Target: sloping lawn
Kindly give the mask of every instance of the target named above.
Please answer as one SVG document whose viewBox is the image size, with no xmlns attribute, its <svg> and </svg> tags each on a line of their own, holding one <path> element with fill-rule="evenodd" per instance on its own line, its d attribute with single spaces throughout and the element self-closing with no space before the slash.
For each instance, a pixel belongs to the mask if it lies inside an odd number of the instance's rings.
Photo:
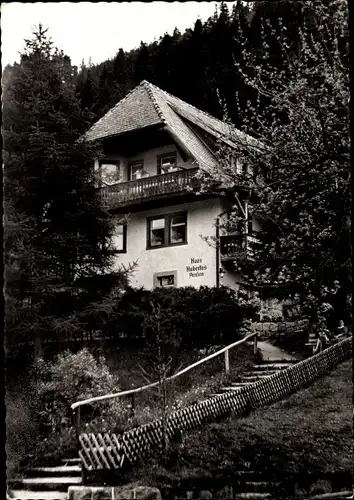
<svg viewBox="0 0 354 500">
<path fill-rule="evenodd" d="M 332 372 L 305 389 L 276 404 L 260 409 L 241 419 L 231 418 L 206 426 L 186 436 L 177 458 L 169 464 L 168 471 L 159 466 L 148 471 L 136 471 L 136 479 L 146 478 L 150 483 L 194 477 L 225 475 L 230 477 L 236 469 L 262 470 L 270 477 L 280 477 L 306 474 L 351 473 L 353 464 L 352 425 L 353 408 L 352 401 L 352 360 L 342 363 Z"/>
</svg>

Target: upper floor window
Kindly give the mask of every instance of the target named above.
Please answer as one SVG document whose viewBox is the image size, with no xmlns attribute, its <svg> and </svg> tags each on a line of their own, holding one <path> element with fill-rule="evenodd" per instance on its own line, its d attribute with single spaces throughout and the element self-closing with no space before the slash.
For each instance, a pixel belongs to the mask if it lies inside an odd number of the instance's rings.
<svg viewBox="0 0 354 500">
<path fill-rule="evenodd" d="M 129 180 L 136 180 L 144 177 L 148 177 L 149 176 L 148 172 L 144 170 L 144 165 L 143 160 L 138 160 L 140 161 L 136 161 L 129 163 Z"/>
<path fill-rule="evenodd" d="M 177 163 L 177 156 L 176 152 L 160 155 L 157 158 L 157 173 L 160 174 L 164 174 L 169 172 L 173 172 L 177 170 L 178 170 Z"/>
<path fill-rule="evenodd" d="M 104 186 L 107 185 L 112 185 L 121 182 L 121 170 L 119 161 L 113 161 L 105 160 L 99 162 L 99 172 L 101 184 Z"/>
<path fill-rule="evenodd" d="M 147 248 L 152 248 L 169 246 L 183 244 L 187 243 L 187 212 L 181 212 L 162 216 L 152 217 L 147 220 Z"/>
<path fill-rule="evenodd" d="M 248 166 L 246 163 L 240 161 L 240 159 L 238 157 L 232 156 L 230 160 L 232 168 L 237 175 L 241 175 L 245 176 L 248 175 L 249 171 Z"/>
</svg>

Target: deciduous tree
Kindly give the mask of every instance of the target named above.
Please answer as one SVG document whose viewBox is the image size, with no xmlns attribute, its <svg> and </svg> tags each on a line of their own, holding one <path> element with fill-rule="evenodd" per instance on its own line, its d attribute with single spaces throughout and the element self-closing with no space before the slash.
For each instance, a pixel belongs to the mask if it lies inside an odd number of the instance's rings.
<svg viewBox="0 0 354 500">
<path fill-rule="evenodd" d="M 317 1 L 296 2 L 299 22 L 296 36 L 298 43 L 294 44 L 294 25 L 291 38 L 288 33 L 290 24 L 281 16 L 271 23 L 269 18 L 264 18 L 261 51 L 251 52 L 245 42 L 241 58 L 234 67 L 240 79 L 255 92 L 257 99 L 249 103 L 241 118 L 244 131 L 258 139 L 258 143 L 245 140 L 245 136 L 239 135 L 239 144 L 236 152 L 222 146 L 220 153 L 225 189 L 241 181 L 231 166 L 230 157 L 235 156 L 248 168 L 248 181 L 252 182 L 253 192 L 258 198 L 258 203 L 253 205 L 253 216 L 262 223 L 262 231 L 258 234 L 262 244 L 258 250 L 255 265 L 240 265 L 240 270 L 256 290 L 260 290 L 263 295 L 296 301 L 316 320 L 350 318 L 351 282 L 351 185 L 349 119 L 349 74 L 348 9 L 345 0 Z M 243 215 L 235 213 L 234 228 L 242 219 Z M 274 46 L 278 57 L 274 60 Z"/>
</svg>

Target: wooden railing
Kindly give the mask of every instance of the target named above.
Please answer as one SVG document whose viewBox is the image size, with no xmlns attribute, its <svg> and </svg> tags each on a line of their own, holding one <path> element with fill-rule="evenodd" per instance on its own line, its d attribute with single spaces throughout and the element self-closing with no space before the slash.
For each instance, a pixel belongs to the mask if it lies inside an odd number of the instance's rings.
<svg viewBox="0 0 354 500">
<path fill-rule="evenodd" d="M 259 244 L 259 240 L 253 235 L 225 235 L 220 237 L 220 252 L 221 260 L 227 260 L 241 258 L 253 259 L 255 254 L 254 247 Z"/>
<path fill-rule="evenodd" d="M 124 182 L 100 188 L 102 197 L 106 205 L 109 206 L 124 204 L 128 202 L 157 197 L 169 194 L 174 194 L 186 192 L 191 188 L 196 189 L 199 183 L 195 176 L 199 168 L 192 168 L 143 178 L 131 181 Z"/>
<path fill-rule="evenodd" d="M 352 357 L 352 339 L 348 338 L 326 349 L 318 354 L 297 363 L 293 363 L 290 367 L 241 388 L 216 395 L 205 400 L 175 411 L 169 414 L 164 425 L 161 418 L 122 433 L 107 432 L 99 433 L 82 433 L 79 437 L 80 446 L 79 451 L 84 477 L 84 483 L 102 481 L 102 473 L 129 470 L 138 462 L 149 460 L 151 456 L 156 456 L 156 451 L 161 449 L 166 440 L 173 440 L 176 435 L 183 437 L 186 433 L 203 425 L 231 415 L 235 418 L 245 416 L 252 410 L 274 403 L 307 386 L 315 380 L 331 371 L 341 362 Z M 92 477 L 87 477 L 88 472 Z"/>
<path fill-rule="evenodd" d="M 135 400 L 135 394 L 148 390 L 159 385 L 161 381 L 157 381 L 144 386 L 142 386 L 137 388 L 90 398 L 73 403 L 71 407 L 74 413 L 74 418 L 78 436 L 80 433 L 80 422 L 81 418 L 80 413 L 80 408 L 83 406 L 116 398 L 131 396 L 132 400 L 132 407 L 134 406 Z M 171 376 L 166 378 L 165 381 L 167 382 L 177 378 L 204 363 L 205 363 L 218 356 L 224 353 L 225 359 L 225 372 L 229 373 L 230 369 L 229 356 L 229 351 L 235 347 L 240 345 L 248 341 L 253 338 L 254 339 L 253 343 L 254 355 L 257 351 L 258 332 L 254 332 L 241 339 L 194 363 Z"/>
</svg>

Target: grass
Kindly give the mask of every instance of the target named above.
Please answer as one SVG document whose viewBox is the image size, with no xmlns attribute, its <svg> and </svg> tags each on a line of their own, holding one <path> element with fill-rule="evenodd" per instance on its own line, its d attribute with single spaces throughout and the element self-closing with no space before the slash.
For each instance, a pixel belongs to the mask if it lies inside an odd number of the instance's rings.
<svg viewBox="0 0 354 500">
<path fill-rule="evenodd" d="M 247 417 L 239 419 L 230 418 L 218 423 L 210 424 L 186 436 L 177 459 L 167 470 L 160 466 L 138 470 L 134 474 L 134 479 L 154 484 L 168 482 L 172 479 L 182 481 L 184 477 L 213 477 L 221 474 L 232 477 L 234 471 L 245 467 L 247 462 L 250 470 L 261 470 L 271 476 L 282 477 L 296 475 L 343 473 L 351 474 L 353 460 L 352 437 L 352 362 L 348 361 L 341 364 L 336 370 L 285 400 L 253 412 Z"/>
</svg>

